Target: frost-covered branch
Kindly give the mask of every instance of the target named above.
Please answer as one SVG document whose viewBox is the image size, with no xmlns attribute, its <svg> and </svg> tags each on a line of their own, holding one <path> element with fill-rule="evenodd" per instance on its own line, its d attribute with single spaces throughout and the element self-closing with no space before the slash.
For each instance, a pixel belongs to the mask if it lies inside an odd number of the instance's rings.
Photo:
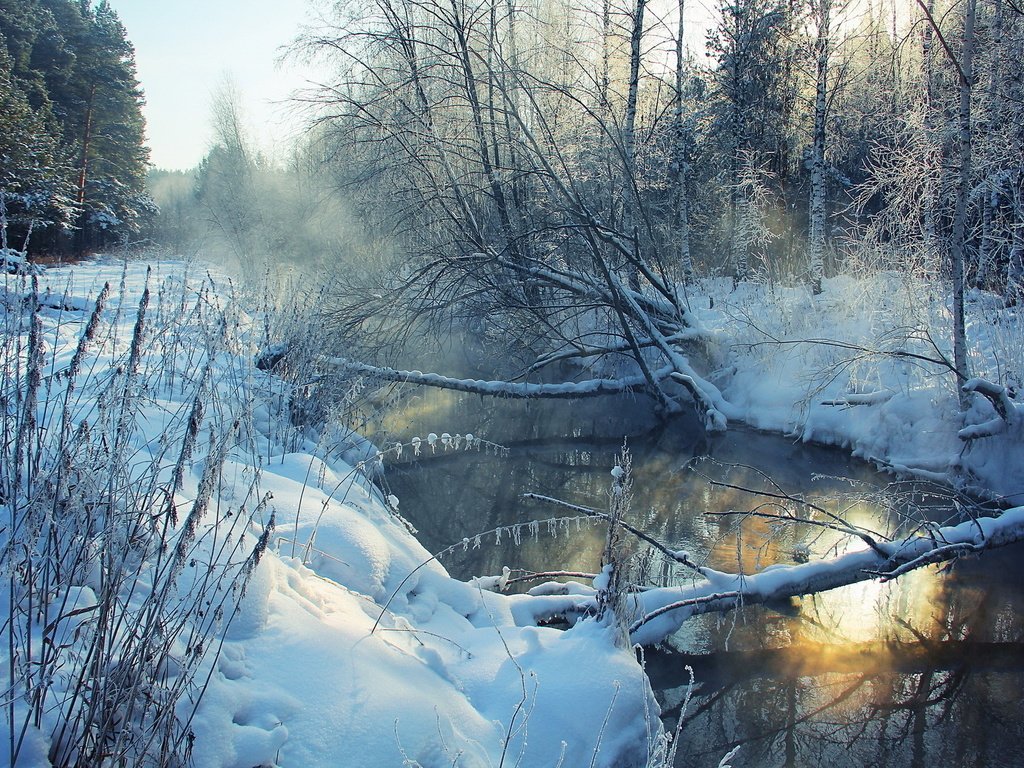
<svg viewBox="0 0 1024 768">
<path fill-rule="evenodd" d="M 689 618 L 704 613 L 729 610 L 745 605 L 773 602 L 799 596 L 813 594 L 876 578 L 891 579 L 926 565 L 951 561 L 968 552 L 980 552 L 1024 541 L 1024 506 L 1005 511 L 1001 516 L 979 518 L 879 546 L 879 551 L 869 548 L 845 553 L 831 559 L 796 565 L 773 565 L 755 574 L 728 574 L 705 570 L 711 577 L 688 586 L 659 588 L 637 593 L 634 598 L 637 614 L 631 626 L 632 641 L 642 645 L 651 645 L 662 641 L 674 632 Z"/>
<path fill-rule="evenodd" d="M 372 377 L 379 380 L 405 383 L 506 398 L 555 398 L 572 399 L 643 390 L 647 380 L 642 376 L 634 376 L 617 379 L 594 379 L 578 382 L 569 382 L 553 384 L 523 383 L 454 378 L 432 373 L 409 371 L 373 366 L 341 358 L 329 358 L 324 362 L 331 367 Z M 658 380 L 666 379 L 673 372 L 669 367 L 653 373 Z"/>
<path fill-rule="evenodd" d="M 632 535 L 643 541 L 673 561 L 683 565 L 703 575 L 705 569 L 694 563 L 687 552 L 674 550 L 671 549 L 644 532 L 625 522 L 620 520 L 617 524 Z M 572 504 L 552 497 L 534 493 L 522 494 L 522 498 L 539 501 L 564 507 L 590 517 L 608 519 L 608 514 L 588 507 Z"/>
<path fill-rule="evenodd" d="M 870 548 L 883 555 L 886 551 L 876 541 L 873 535 L 862 527 L 854 526 L 841 517 L 820 506 L 800 497 L 794 496 L 785 492 L 780 489 L 776 492 L 764 490 L 755 490 L 738 485 L 714 479 L 698 472 L 711 486 L 729 489 L 782 501 L 794 503 L 815 511 L 833 521 L 835 529 L 858 538 Z M 876 532 L 875 536 L 880 536 Z"/>
<path fill-rule="evenodd" d="M 886 390 L 867 393 L 850 393 L 836 399 L 826 400 L 822 401 L 820 405 L 827 406 L 845 408 L 862 405 L 877 405 L 885 403 L 891 400 L 895 396 L 893 392 Z"/>
</svg>

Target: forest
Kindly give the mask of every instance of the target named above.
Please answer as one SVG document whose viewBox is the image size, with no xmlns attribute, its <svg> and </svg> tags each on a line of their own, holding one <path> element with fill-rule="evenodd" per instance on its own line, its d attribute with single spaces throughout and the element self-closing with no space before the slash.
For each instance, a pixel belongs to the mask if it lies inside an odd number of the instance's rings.
<svg viewBox="0 0 1024 768">
<path fill-rule="evenodd" d="M 226 80 L 212 98 L 210 149 L 193 170 L 151 167 L 133 45 L 109 0 L 4 0 L 0 5 L 0 229 L 3 254 L 0 446 L 0 687 L 0 765 L 22 766 L 625 766 L 826 764 L 841 757 L 862 765 L 993 764 L 1021 747 L 1014 690 L 1022 681 L 1024 597 L 1014 557 L 1024 536 L 1024 324 L 1024 11 L 1012 0 L 721 0 L 711 9 L 675 0 L 350 0 L 317 4 L 285 55 L 322 73 L 291 99 L 307 126 L 284 155 L 269 155 L 253 137 L 238 90 Z"/>
<path fill-rule="evenodd" d="M 94 251 L 117 243 L 127 233 L 134 232 L 157 211 L 145 188 L 149 153 L 144 145 L 143 94 L 135 75 L 134 52 L 115 13 L 105 1 L 95 5 L 59 0 L 6 0 L 0 8 L 0 29 L 5 45 L 0 48 L 0 96 L 5 131 L 0 139 L 0 213 L 5 240 L 3 246 L 40 253 Z"/>
<path fill-rule="evenodd" d="M 559 362 L 627 355 L 665 410 L 676 409 L 643 350 L 658 348 L 702 409 L 725 412 L 716 396 L 677 355 L 676 334 L 687 335 L 694 279 L 725 275 L 737 283 L 808 285 L 816 295 L 825 275 L 896 271 L 940 282 L 951 297 L 952 369 L 962 384 L 972 377 L 964 328 L 964 292 L 978 288 L 1017 302 L 1022 272 L 1020 87 L 1020 12 L 1011 4 L 902 5 L 723 3 L 703 46 L 686 38 L 684 5 L 612 4 L 580 12 L 568 4 L 350 3 L 297 41 L 291 55 L 323 60 L 333 78 L 296 96 L 310 111 L 313 127 L 288 164 L 268 166 L 249 143 L 229 89 L 214 107 L 215 142 L 190 189 L 166 182 L 165 214 L 156 226 L 180 248 L 198 237 L 231 255 L 343 264 L 336 324 L 369 344 L 374 319 L 390 318 L 374 348 L 396 350 L 393 318 L 401 312 L 411 330 L 455 320 L 518 349 L 541 368 L 544 350 Z M 595 323 L 612 336 L 594 345 L 587 335 Z M 182 207 L 181 194 L 194 195 L 199 205 Z M 387 296 L 386 305 L 366 301 L 367 294 Z"/>
</svg>

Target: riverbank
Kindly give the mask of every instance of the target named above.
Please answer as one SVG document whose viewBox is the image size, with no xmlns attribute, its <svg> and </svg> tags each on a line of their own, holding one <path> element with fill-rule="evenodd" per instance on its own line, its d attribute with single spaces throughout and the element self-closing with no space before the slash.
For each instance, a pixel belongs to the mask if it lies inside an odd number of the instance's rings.
<svg viewBox="0 0 1024 768">
<path fill-rule="evenodd" d="M 351 461 L 351 433 L 293 421 L 292 385 L 252 364 L 255 356 L 278 331 L 279 317 L 200 264 L 97 262 L 45 271 L 37 294 L 28 280 L 9 276 L 5 290 L 4 391 L 10 405 L 5 426 L 3 564 L 8 586 L 0 591 L 0 608 L 8 619 L 0 649 L 0 685 L 10 691 L 1 726 L 5 760 L 21 767 L 115 756 L 132 764 L 189 757 L 202 768 L 382 766 L 647 765 L 666 749 L 656 704 L 643 669 L 603 623 L 583 620 L 568 632 L 539 626 L 525 598 L 496 594 L 451 578 L 411 534 L 392 500 L 382 496 Z M 477 450 L 481 445 L 464 439 L 444 450 Z"/>
<path fill-rule="evenodd" d="M 0 595 L 8 633 L 0 645 L 0 683 L 15 691 L 3 718 L 9 763 L 34 766 L 115 753 L 130 761 L 189 743 L 195 765 L 211 768 L 285 766 L 392 765 L 660 765 L 668 746 L 645 672 L 608 626 L 587 618 L 566 631 L 538 625 L 545 617 L 593 611 L 596 591 L 584 580 L 573 590 L 509 596 L 452 578 L 410 532 L 395 500 L 376 490 L 364 472 L 378 461 L 353 434 L 295 411 L 306 385 L 301 364 L 292 380 L 259 368 L 253 360 L 268 344 L 298 328 L 316 353 L 320 328 L 299 311 L 278 313 L 199 264 L 97 262 L 45 271 L 36 292 L 28 279 L 9 276 L 5 287 L 3 518 L 4 569 L 12 577 Z M 724 389 L 753 424 L 862 450 L 885 443 L 943 460 L 958 427 L 919 434 L 926 405 L 954 397 L 941 376 L 885 354 L 866 355 L 852 363 L 800 338 L 834 316 L 834 332 L 870 333 L 853 314 L 835 320 L 847 286 L 829 284 L 825 300 L 777 291 L 760 295 L 764 313 L 750 314 L 755 299 L 725 291 L 701 316 L 716 333 Z M 481 540 L 554 534 L 572 541 L 572 525 L 523 523 L 506 517 L 489 533 L 475 527 L 457 547 L 473 548 Z M 386 445 L 385 463 L 403 452 L 483 451 L 487 445 L 464 434 L 417 437 Z M 999 437 L 1003 453 L 988 467 L 1010 471 L 1019 457 L 1009 434 Z M 684 584 L 644 592 L 644 601 L 664 608 L 681 594 Z M 949 529 L 958 547 L 973 547 L 974 529 Z M 817 577 L 830 565 L 811 563 L 788 570 Z M 778 583 L 778 570 L 766 580 L 735 576 L 743 585 Z M 892 416 L 864 420 L 860 444 L 852 441 L 864 412 Z M 766 317 L 778 302 L 778 327 L 749 319 Z M 1006 361 L 1012 336 L 990 354 Z M 701 573 L 724 584 L 730 574 L 704 569 Z M 651 622 L 648 642 L 662 637 Z M 834 412 L 848 421 L 825 421 Z"/>
<path fill-rule="evenodd" d="M 702 281 L 691 301 L 693 311 L 712 334 L 711 357 L 720 368 L 716 381 L 747 424 L 756 428 L 786 434 L 801 440 L 840 446 L 880 467 L 946 483 L 982 495 L 1002 497 L 1010 504 L 1024 503 L 1024 415 L 1019 404 L 997 434 L 970 440 L 961 439 L 961 430 L 971 425 L 993 424 L 1001 419 L 989 399 L 974 394 L 967 414 L 959 413 L 955 379 L 943 362 L 952 358 L 951 318 L 945 294 L 939 293 L 936 285 L 901 274 L 883 273 L 856 278 L 838 277 L 825 280 L 821 295 L 813 296 L 808 288 L 744 284 L 734 289 L 729 279 Z M 973 290 L 966 305 L 971 375 L 995 382 L 1015 396 L 1024 381 L 1024 319 L 1021 307 L 1005 306 L 1000 296 Z"/>
</svg>

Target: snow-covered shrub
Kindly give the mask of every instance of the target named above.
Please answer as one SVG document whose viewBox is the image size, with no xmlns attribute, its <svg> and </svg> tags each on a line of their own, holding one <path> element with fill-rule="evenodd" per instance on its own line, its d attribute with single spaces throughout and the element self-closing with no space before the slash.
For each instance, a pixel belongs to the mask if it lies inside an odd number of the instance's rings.
<svg viewBox="0 0 1024 768">
<path fill-rule="evenodd" d="M 0 273 L 4 273 L 14 275 L 24 275 L 39 274 L 40 270 L 28 261 L 24 253 L 10 248 L 0 248 Z"/>
<path fill-rule="evenodd" d="M 189 763 L 192 740 L 190 719 L 204 687 L 201 675 L 219 632 L 233 620 L 249 576 L 266 548 L 272 523 L 251 477 L 248 494 L 225 499 L 220 491 L 225 462 L 251 420 L 244 403 L 223 399 L 239 369 L 212 365 L 228 338 L 229 317 L 208 305 L 209 294 L 193 284 L 162 285 L 154 296 L 151 276 L 138 266 L 126 267 L 118 294 L 105 285 L 97 292 L 90 312 L 77 311 L 75 301 L 43 303 L 37 277 L 7 278 L 6 292 L 26 297 L 2 308 L 0 420 L 0 567 L 5 578 L 0 603 L 4 618 L 3 645 L 10 664 L 0 674 L 5 691 L 2 724 L 5 757 L 13 764 L 48 758 L 53 765 L 177 766 Z M 142 297 L 136 306 L 126 304 L 126 284 Z"/>
</svg>

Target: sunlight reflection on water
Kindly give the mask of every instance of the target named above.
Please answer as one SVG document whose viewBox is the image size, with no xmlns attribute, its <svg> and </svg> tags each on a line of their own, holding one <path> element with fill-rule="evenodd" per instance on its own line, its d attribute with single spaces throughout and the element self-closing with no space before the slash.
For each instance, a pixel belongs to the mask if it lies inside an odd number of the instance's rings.
<svg viewBox="0 0 1024 768">
<path fill-rule="evenodd" d="M 678 718 L 690 664 L 698 677 L 693 700 L 684 716 L 685 766 L 712 766 L 735 744 L 744 745 L 734 766 L 847 764 L 871 766 L 1012 765 L 1024 742 L 1018 703 L 1024 684 L 1024 596 L 1018 555 L 1008 550 L 961 562 L 946 575 L 931 566 L 889 583 L 869 581 L 772 607 L 755 606 L 724 616 L 705 616 L 688 622 L 673 639 L 674 652 L 648 654 L 648 668 L 671 727 Z M 861 540 L 820 524 L 838 519 L 883 534 L 906 535 L 918 529 L 925 517 L 943 523 L 951 507 L 935 490 L 894 481 L 839 451 L 800 444 L 784 438 L 735 429 L 722 436 L 705 438 L 692 418 L 659 428 L 640 402 L 624 399 L 578 403 L 486 401 L 474 396 L 421 391 L 409 406 L 390 416 L 378 438 L 392 440 L 441 431 L 472 433 L 510 447 L 504 459 L 474 453 L 438 454 L 387 468 L 389 481 L 428 550 L 435 551 L 482 530 L 565 514 L 559 509 L 521 499 L 523 493 L 534 492 L 601 509 L 607 506 L 611 467 L 627 433 L 634 464 L 632 523 L 674 548 L 680 548 L 717 569 L 750 572 L 772 564 L 843 554 L 866 546 Z M 521 544 L 484 542 L 480 549 L 456 553 L 443 563 L 457 577 L 499 573 L 503 565 L 530 570 L 567 569 L 594 572 L 599 566 L 605 531 L 599 524 L 524 537 Z M 803 496 L 825 511 L 815 511 L 786 499 L 756 497 L 735 488 L 711 487 L 706 479 Z M 753 511 L 814 519 L 819 525 L 794 524 L 746 514 Z M 669 566 L 650 575 L 668 579 L 686 576 Z"/>
</svg>

